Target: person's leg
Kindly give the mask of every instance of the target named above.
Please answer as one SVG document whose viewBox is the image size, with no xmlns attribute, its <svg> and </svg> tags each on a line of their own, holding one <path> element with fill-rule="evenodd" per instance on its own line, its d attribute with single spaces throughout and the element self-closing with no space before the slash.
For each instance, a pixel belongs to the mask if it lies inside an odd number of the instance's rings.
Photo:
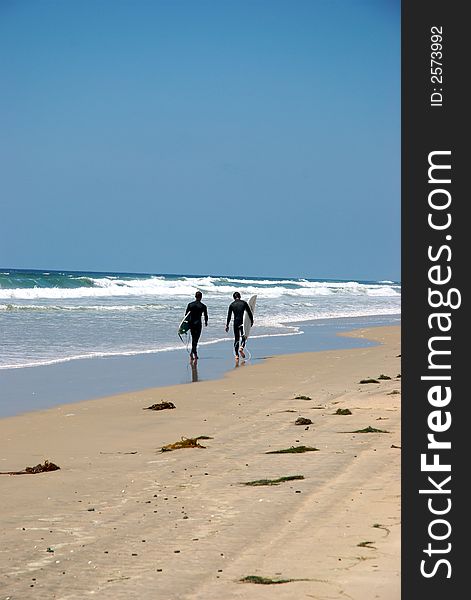
<svg viewBox="0 0 471 600">
<path fill-rule="evenodd" d="M 241 341 L 239 349 L 239 352 L 243 359 L 244 357 L 245 359 L 244 347 L 245 349 L 246 338 L 244 334 L 243 324 L 240 327 L 240 333 Z"/>
<path fill-rule="evenodd" d="M 239 350 L 240 330 L 240 326 L 234 323 L 234 349 L 235 355 L 238 359 L 239 354 Z"/>
<path fill-rule="evenodd" d="M 191 342 L 190 361 L 193 361 L 195 346 L 195 342 L 194 329 L 190 327 Z"/>
<path fill-rule="evenodd" d="M 199 339 L 201 335 L 202 326 L 200 325 L 198 326 L 193 326 L 191 329 L 192 343 L 191 356 L 192 356 L 196 359 L 198 358 L 197 353 L 197 346 Z"/>
</svg>

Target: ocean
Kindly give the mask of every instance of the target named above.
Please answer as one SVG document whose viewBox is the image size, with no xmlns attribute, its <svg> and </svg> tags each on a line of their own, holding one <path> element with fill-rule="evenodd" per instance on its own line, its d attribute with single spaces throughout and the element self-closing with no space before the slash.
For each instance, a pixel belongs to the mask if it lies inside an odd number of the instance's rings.
<svg viewBox="0 0 471 600">
<path fill-rule="evenodd" d="M 401 284 L 393 281 L 356 281 L 274 278 L 258 278 L 239 276 L 212 276 L 19 270 L 0 268 L 0 369 L 17 369 L 97 357 L 149 354 L 184 348 L 176 332 L 187 305 L 199 289 L 203 294 L 203 302 L 208 306 L 209 324 L 203 331 L 200 346 L 230 340 L 232 334 L 224 331 L 227 309 L 234 291 L 239 291 L 244 300 L 257 293 L 257 304 L 252 338 L 303 334 L 302 322 L 349 317 L 399 314 L 401 305 Z"/>
</svg>

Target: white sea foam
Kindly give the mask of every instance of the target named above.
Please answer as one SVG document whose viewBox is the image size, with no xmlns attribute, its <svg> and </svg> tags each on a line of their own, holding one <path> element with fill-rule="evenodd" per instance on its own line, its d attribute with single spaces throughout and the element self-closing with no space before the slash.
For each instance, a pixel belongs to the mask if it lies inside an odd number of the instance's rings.
<svg viewBox="0 0 471 600">
<path fill-rule="evenodd" d="M 153 296 L 164 299 L 182 296 L 192 297 L 198 289 L 204 293 L 218 296 L 226 295 L 230 297 L 234 290 L 235 285 L 226 285 L 225 278 L 188 278 L 171 280 L 160 277 L 152 277 L 148 279 L 134 279 L 84 278 L 94 285 L 74 288 L 44 288 L 44 287 L 0 289 L 0 299 L 7 300 L 67 299 Z M 335 294 L 377 296 L 400 296 L 399 287 L 394 285 L 363 284 L 356 282 L 321 282 L 299 281 L 271 282 L 264 280 L 262 284 L 248 280 L 233 280 L 243 295 L 257 294 L 262 298 L 279 298 L 283 296 L 297 297 L 324 296 Z"/>
<path fill-rule="evenodd" d="M 53 358 L 27 362 L 20 364 L 8 364 L 0 365 L 0 370 L 27 368 L 60 364 L 79 360 L 112 358 L 156 354 L 165 352 L 180 351 L 185 349 L 185 345 L 179 344 L 177 345 L 169 345 L 165 347 L 136 350 L 109 351 L 97 352 L 90 352 L 82 354 L 72 354 L 69 356 L 62 356 L 59 358 Z M 289 336 L 294 335 L 301 335 L 303 332 L 297 327 L 292 327 L 286 332 L 282 331 L 272 334 L 266 334 L 252 335 L 251 339 Z M 206 346 L 225 342 L 232 344 L 232 337 L 226 337 L 200 341 L 198 346 Z"/>
<path fill-rule="evenodd" d="M 262 279 L 203 276 L 131 276 L 115 274 L 104 276 L 84 273 L 70 274 L 51 273 L 51 277 L 42 280 L 33 273 L 18 278 L 18 288 L 0 288 L 0 326 L 4 340 L 0 352 L 0 368 L 17 368 L 99 357 L 126 356 L 164 352 L 181 348 L 176 331 L 186 304 L 193 299 L 195 291 L 201 290 L 209 311 L 210 320 L 201 344 L 205 345 L 230 340 L 230 336 L 221 338 L 229 303 L 235 290 L 240 291 L 244 299 L 257 293 L 256 327 L 252 332 L 252 338 L 300 334 L 299 323 L 321 319 L 400 314 L 401 285 L 393 282 L 313 281 L 302 279 Z M 38 287 L 54 283 L 70 287 Z M 15 278 L 1 281 L 1 285 L 11 285 Z M 37 287 L 24 287 L 26 280 Z"/>
<path fill-rule="evenodd" d="M 326 319 L 373 316 L 378 315 L 395 315 L 400 313 L 399 307 L 394 306 L 388 307 L 373 307 L 347 308 L 332 310 L 321 309 L 310 311 L 301 312 L 291 311 L 274 315 L 257 317 L 257 325 L 267 327 L 279 327 L 291 323 L 296 323 Z"/>
<path fill-rule="evenodd" d="M 79 360 L 102 358 L 107 358 L 125 356 L 131 356 L 152 354 L 177 350 L 182 349 L 181 346 L 176 345 L 163 348 L 124 351 L 105 352 L 92 352 L 81 354 L 73 354 L 69 356 L 33 361 L 22 364 L 0 365 L 0 370 L 4 369 L 14 369 L 28 367 L 44 366 Z"/>
<path fill-rule="evenodd" d="M 130 305 L 51 305 L 38 305 L 30 304 L 26 305 L 10 304 L 0 304 L 0 311 L 36 311 L 40 312 L 55 311 L 69 311 L 73 312 L 94 311 L 98 311 L 111 312 L 116 311 L 120 312 L 137 311 L 168 310 L 182 307 L 171 306 L 160 304 Z"/>
</svg>

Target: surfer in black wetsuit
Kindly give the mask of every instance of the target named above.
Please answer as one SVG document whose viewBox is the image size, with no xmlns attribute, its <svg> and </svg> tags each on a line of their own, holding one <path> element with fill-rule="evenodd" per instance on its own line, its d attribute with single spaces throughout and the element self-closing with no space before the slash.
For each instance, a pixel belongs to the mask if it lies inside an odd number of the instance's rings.
<svg viewBox="0 0 471 600">
<path fill-rule="evenodd" d="M 234 329 L 234 348 L 236 359 L 237 361 L 239 358 L 239 353 L 245 359 L 244 346 L 245 348 L 246 338 L 243 329 L 243 322 L 244 312 L 247 311 L 249 317 L 252 325 L 253 325 L 253 314 L 247 302 L 242 300 L 239 292 L 235 292 L 233 295 L 234 301 L 229 306 L 225 331 L 228 332 L 232 314 L 234 317 L 233 325 Z"/>
<path fill-rule="evenodd" d="M 197 346 L 202 330 L 202 316 L 204 315 L 205 326 L 207 326 L 208 320 L 207 306 L 201 302 L 202 296 L 202 292 L 197 291 L 195 295 L 196 300 L 188 304 L 185 314 L 188 315 L 187 319 L 189 323 L 192 342 L 192 346 L 190 356 L 191 361 L 197 361 L 198 357 L 197 352 Z"/>
</svg>

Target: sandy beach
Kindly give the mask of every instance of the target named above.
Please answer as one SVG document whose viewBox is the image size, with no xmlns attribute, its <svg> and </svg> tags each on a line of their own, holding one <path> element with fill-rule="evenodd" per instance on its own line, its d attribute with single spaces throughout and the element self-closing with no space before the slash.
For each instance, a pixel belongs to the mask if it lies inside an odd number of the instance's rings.
<svg viewBox="0 0 471 600">
<path fill-rule="evenodd" d="M 400 326 L 359 329 L 348 335 L 376 340 L 379 345 L 354 349 L 276 356 L 255 365 L 242 364 L 219 380 L 157 388 L 50 408 L 0 420 L 0 472 L 20 471 L 49 459 L 61 469 L 46 473 L 0 476 L 2 507 L 0 518 L 0 600 L 58 599 L 65 600 L 99 599 L 206 600 L 237 599 L 398 600 L 400 596 Z M 200 447 L 161 452 L 162 446 L 201 435 Z M 299 445 L 317 449 L 306 453 L 266 453 Z M 172 402 L 176 408 L 156 411 L 142 409 L 161 402 Z M 274 485 L 247 485 L 243 483 L 289 478 Z M 299 416 L 312 420 L 312 424 L 295 425 Z M 352 414 L 336 414 L 339 409 L 348 409 Z M 373 378 L 377 383 L 359 383 Z"/>
</svg>

